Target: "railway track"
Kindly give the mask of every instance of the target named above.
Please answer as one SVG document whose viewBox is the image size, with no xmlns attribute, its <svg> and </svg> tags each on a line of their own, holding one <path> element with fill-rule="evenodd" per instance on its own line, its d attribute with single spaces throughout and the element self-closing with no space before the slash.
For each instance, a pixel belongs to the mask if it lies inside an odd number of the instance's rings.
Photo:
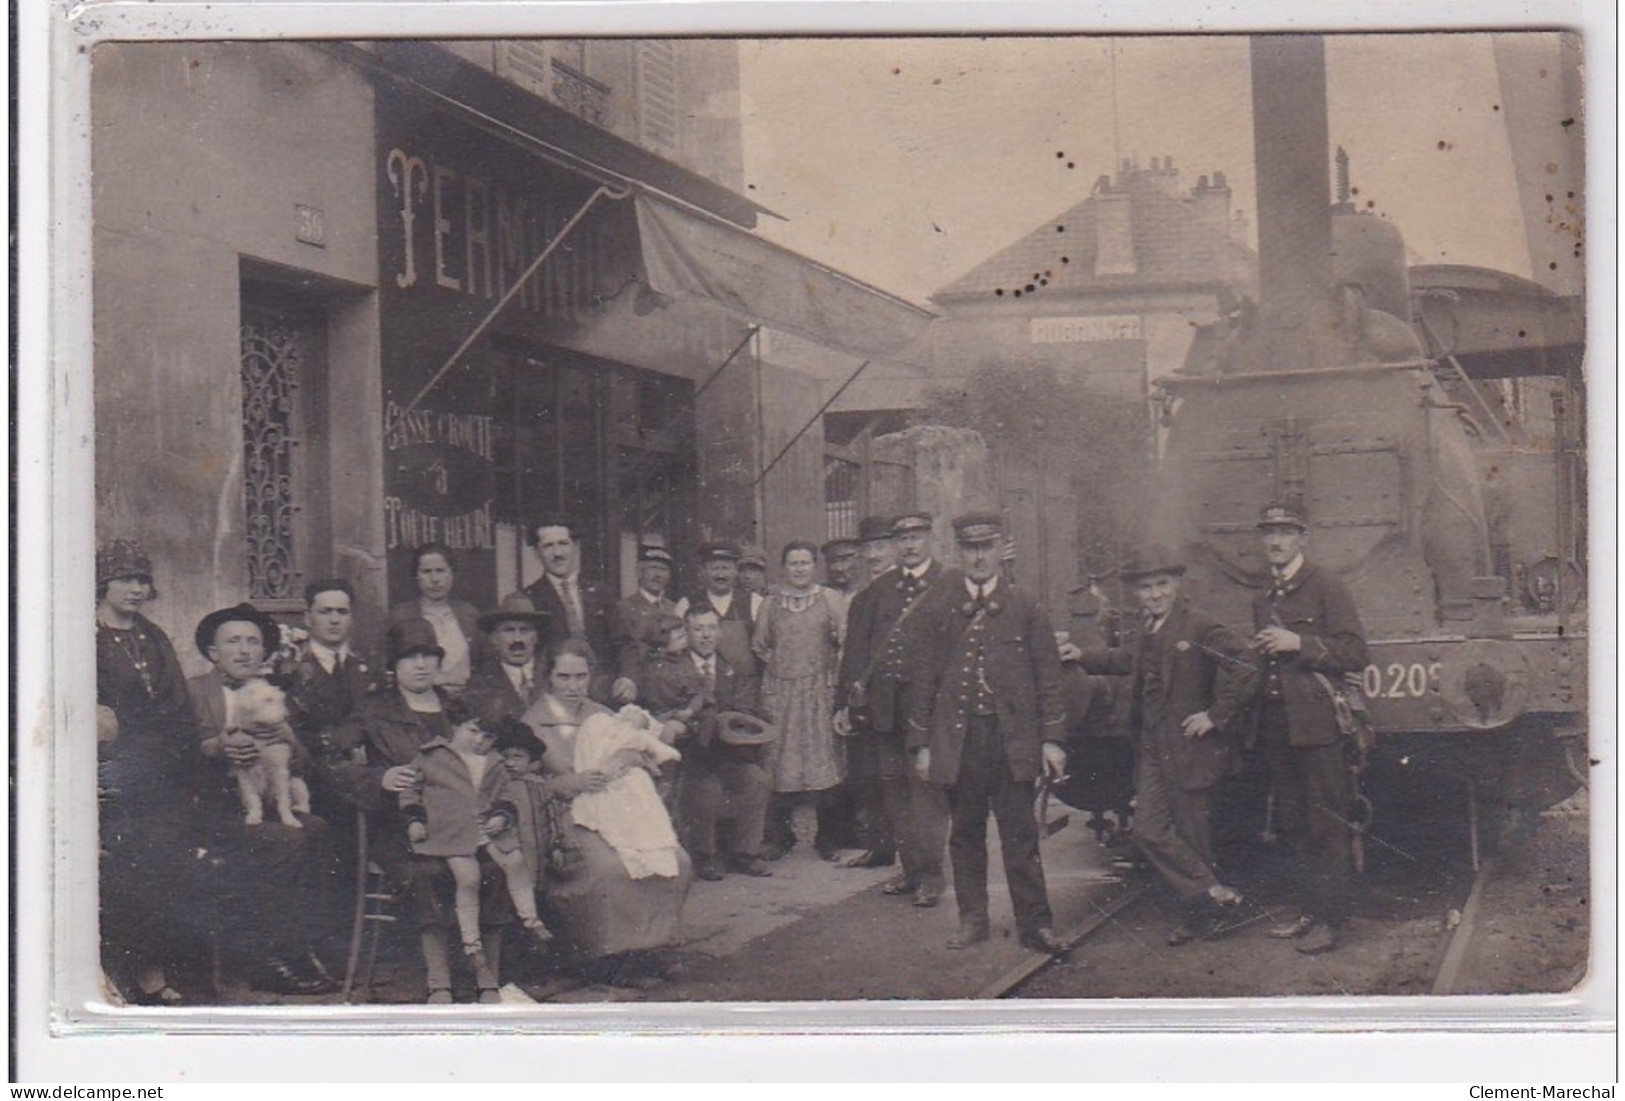
<svg viewBox="0 0 1625 1101">
<path fill-rule="evenodd" d="M 1020 997 L 1033 980 L 1092 944 L 1093 940 L 1153 893 L 1154 880 L 1132 885 L 1102 903 L 1090 917 L 1062 934 L 1072 951 L 1063 957 L 1033 952 L 975 993 L 975 999 L 1003 999 Z M 1454 994 L 1463 974 L 1463 965 L 1480 924 L 1483 890 L 1497 872 L 1497 861 L 1486 858 L 1465 891 L 1446 910 L 1446 915 L 1459 915 L 1459 921 L 1449 917 L 1430 974 L 1422 987 L 1433 996 Z M 1279 911 L 1271 909 L 1252 913 L 1221 929 L 1227 936 L 1264 921 L 1279 918 Z M 1185 967 L 1186 957 L 1170 954 L 1158 957 L 1169 967 Z"/>
</svg>

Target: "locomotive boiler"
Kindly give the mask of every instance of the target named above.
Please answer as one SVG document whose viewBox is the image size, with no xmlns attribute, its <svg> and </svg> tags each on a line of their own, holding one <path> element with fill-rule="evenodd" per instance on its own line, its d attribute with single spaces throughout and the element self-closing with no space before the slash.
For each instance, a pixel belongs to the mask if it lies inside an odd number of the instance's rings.
<svg viewBox="0 0 1625 1101">
<path fill-rule="evenodd" d="M 1479 796 L 1533 810 L 1569 793 L 1584 779 L 1587 670 L 1584 509 L 1583 323 L 1580 303 L 1500 272 L 1452 266 L 1406 269 L 1403 244 L 1394 225 L 1349 206 L 1345 169 L 1333 204 L 1322 41 L 1310 36 L 1265 36 L 1252 43 L 1261 297 L 1199 333 L 1183 370 L 1161 381 L 1164 439 L 1154 537 L 1183 548 L 1202 602 L 1225 622 L 1249 623 L 1251 599 L 1269 580 L 1253 524 L 1263 504 L 1286 500 L 1308 511 L 1310 555 L 1350 584 L 1366 629 L 1371 659 L 1358 684 L 1383 750 L 1407 762 L 1428 760 L 1463 783 L 1476 827 Z"/>
</svg>

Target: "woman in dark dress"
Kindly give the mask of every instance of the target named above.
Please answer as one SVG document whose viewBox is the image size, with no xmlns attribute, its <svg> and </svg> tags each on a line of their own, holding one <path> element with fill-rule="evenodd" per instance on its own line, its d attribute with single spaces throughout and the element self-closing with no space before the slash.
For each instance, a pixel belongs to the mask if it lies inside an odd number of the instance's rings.
<svg viewBox="0 0 1625 1101">
<path fill-rule="evenodd" d="M 170 972 L 196 948 L 185 932 L 197 924 L 175 901 L 195 897 L 195 861 L 190 860 L 194 796 L 190 778 L 198 739 L 184 677 L 170 638 L 141 612 L 155 596 L 150 559 L 137 544 L 119 538 L 99 550 L 96 562 L 97 625 L 98 767 L 102 958 L 105 972 L 126 999 L 138 1004 L 175 1005 L 184 999 L 170 984 Z"/>
<path fill-rule="evenodd" d="M 407 839 L 407 820 L 398 798 L 422 779 L 414 764 L 424 743 L 445 737 L 467 717 L 468 709 L 436 682 L 444 653 L 431 624 L 421 618 L 405 618 L 389 626 L 386 649 L 393 683 L 360 704 L 333 736 L 341 759 L 329 767 L 335 781 L 368 817 L 369 857 L 381 867 L 394 885 L 406 891 L 407 919 L 418 928 L 425 966 L 426 1004 L 450 1004 L 453 1000 L 448 932 L 456 929 L 452 876 L 444 859 L 414 855 Z M 480 907 L 483 955 L 472 960 L 479 1002 L 498 1003 L 502 932 L 515 921 L 503 874 L 484 853 L 480 859 L 483 874 Z"/>
</svg>

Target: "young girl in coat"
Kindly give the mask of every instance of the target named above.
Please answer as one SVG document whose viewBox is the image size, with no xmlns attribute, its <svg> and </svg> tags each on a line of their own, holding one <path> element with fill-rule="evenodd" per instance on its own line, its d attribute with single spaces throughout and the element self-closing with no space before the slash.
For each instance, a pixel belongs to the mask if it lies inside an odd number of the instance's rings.
<svg viewBox="0 0 1625 1101">
<path fill-rule="evenodd" d="M 481 728 L 478 719 L 468 718 L 456 723 L 449 738 L 434 738 L 424 744 L 414 764 L 422 780 L 398 797 L 408 820 L 408 837 L 416 854 L 444 858 L 455 881 L 455 912 L 465 953 L 478 964 L 484 958 L 479 931 L 479 850 L 484 848 L 503 873 L 512 902 L 524 928 L 539 941 L 551 940 L 551 934 L 537 914 L 534 871 L 522 851 L 516 829 L 519 815 L 509 787 L 512 782 L 501 760 L 490 755 L 493 737 Z"/>
</svg>

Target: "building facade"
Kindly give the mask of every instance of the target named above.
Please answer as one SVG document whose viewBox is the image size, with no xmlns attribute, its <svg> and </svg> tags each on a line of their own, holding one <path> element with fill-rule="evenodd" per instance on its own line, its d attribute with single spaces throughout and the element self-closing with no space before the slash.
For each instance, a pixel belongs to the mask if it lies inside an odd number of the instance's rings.
<svg viewBox="0 0 1625 1101">
<path fill-rule="evenodd" d="M 927 313 L 753 236 L 759 207 L 742 196 L 736 64 L 732 42 L 577 41 L 103 44 L 92 57 L 97 538 L 136 537 L 154 554 L 160 621 L 182 647 L 202 612 L 247 598 L 268 611 L 294 613 L 305 581 L 336 574 L 356 584 L 364 631 L 412 589 L 411 548 L 443 541 L 459 554 L 458 596 L 487 606 L 540 571 L 523 533 L 540 516 L 564 516 L 577 527 L 589 577 L 629 585 L 639 541 L 665 542 L 686 567 L 701 540 L 725 538 L 768 544 L 821 535 L 780 502 L 822 498 L 822 431 L 805 432 L 829 393 L 823 381 L 762 353 L 775 333 L 860 356 L 895 349 L 910 340 Z"/>
</svg>

